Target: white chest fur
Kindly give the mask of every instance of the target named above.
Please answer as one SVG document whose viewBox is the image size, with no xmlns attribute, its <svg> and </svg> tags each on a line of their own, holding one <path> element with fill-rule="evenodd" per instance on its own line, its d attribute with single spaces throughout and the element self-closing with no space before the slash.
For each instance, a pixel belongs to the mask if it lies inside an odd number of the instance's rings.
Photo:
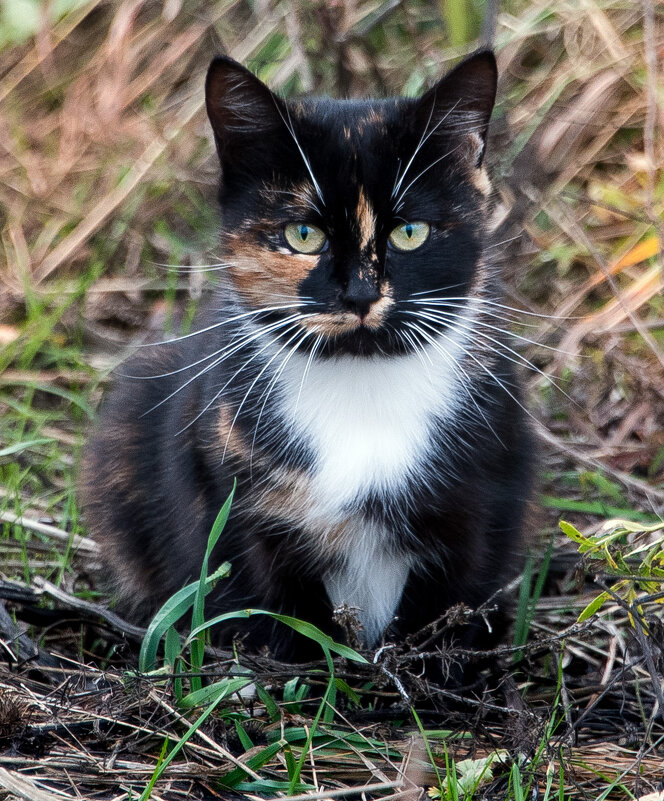
<svg viewBox="0 0 664 801">
<path fill-rule="evenodd" d="M 417 354 L 388 358 L 384 357 L 362 358 L 346 356 L 312 362 L 303 382 L 307 359 L 297 353 L 290 359 L 281 382 L 282 412 L 294 435 L 305 440 L 315 455 L 316 487 L 319 502 L 333 512 L 372 492 L 393 495 L 426 460 L 434 417 L 445 419 L 453 415 L 459 396 L 455 372 L 450 365 L 457 354 L 450 350 L 450 343 L 446 340 L 441 346 L 450 353 L 447 362 L 430 347 L 427 356 Z"/>
<path fill-rule="evenodd" d="M 328 530 L 343 522 L 353 533 L 345 539 L 344 566 L 324 578 L 332 604 L 358 606 L 367 644 L 374 644 L 396 611 L 410 568 L 409 557 L 393 555 L 386 547 L 387 533 L 384 526 L 365 522 L 360 512 L 362 500 L 370 493 L 393 498 L 406 488 L 410 477 L 425 479 L 434 420 L 452 419 L 463 389 L 458 385 L 458 371 L 452 367 L 463 345 L 448 338 L 428 348 L 426 353 L 392 357 L 361 358 L 345 356 L 312 362 L 305 376 L 307 357 L 296 353 L 289 361 L 280 382 L 282 414 L 294 437 L 305 441 L 314 454 L 315 465 L 305 526 L 313 533 Z M 442 348 L 448 358 L 442 357 L 438 348 Z"/>
<path fill-rule="evenodd" d="M 377 524 L 365 524 L 357 533 L 357 541 L 355 547 L 347 553 L 344 566 L 327 574 L 324 581 L 328 596 L 334 608 L 345 604 L 356 609 L 362 627 L 364 644 L 370 647 L 376 645 L 385 629 L 393 618 L 404 588 L 411 564 L 408 557 L 388 553 L 383 546 L 385 536 Z"/>
</svg>

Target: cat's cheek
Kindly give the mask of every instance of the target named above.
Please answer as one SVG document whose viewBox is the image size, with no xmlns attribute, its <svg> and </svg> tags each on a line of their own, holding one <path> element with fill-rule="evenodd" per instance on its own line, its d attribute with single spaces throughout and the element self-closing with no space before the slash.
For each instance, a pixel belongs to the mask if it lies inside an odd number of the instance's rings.
<svg viewBox="0 0 664 801">
<path fill-rule="evenodd" d="M 230 265 L 227 272 L 242 298 L 248 303 L 258 308 L 277 305 L 287 305 L 289 301 L 299 301 L 299 286 L 318 265 L 319 254 L 300 254 L 282 253 L 268 250 L 252 242 L 247 244 L 232 243 L 224 256 Z"/>
</svg>

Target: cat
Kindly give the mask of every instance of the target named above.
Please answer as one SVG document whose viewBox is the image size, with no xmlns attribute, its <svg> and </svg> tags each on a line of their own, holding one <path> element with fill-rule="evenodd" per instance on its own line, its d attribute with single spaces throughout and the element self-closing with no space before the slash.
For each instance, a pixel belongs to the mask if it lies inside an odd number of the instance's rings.
<svg viewBox="0 0 664 801">
<path fill-rule="evenodd" d="M 128 362 L 103 407 L 100 422 L 85 451 L 82 480 L 85 516 L 121 598 L 145 616 L 183 585 L 197 578 L 212 522 L 238 479 L 232 513 L 213 556 L 232 563 L 231 577 L 219 583 L 208 600 L 208 614 L 249 606 L 298 616 L 340 637 L 332 612 L 344 604 L 356 610 L 361 645 L 370 648 L 420 629 L 459 601 L 474 609 L 496 593 L 518 565 L 524 508 L 529 494 L 532 447 L 501 301 L 499 271 L 486 247 L 491 190 L 484 157 L 497 80 L 496 61 L 489 50 L 468 57 L 419 98 L 283 100 L 242 65 L 223 55 L 214 58 L 206 78 L 206 103 L 221 166 L 220 200 L 222 261 L 218 286 L 192 334 L 148 348 Z M 243 632 L 252 648 L 268 646 L 275 657 L 295 661 L 310 657 L 306 641 L 263 617 L 216 632 L 220 644 Z"/>
</svg>

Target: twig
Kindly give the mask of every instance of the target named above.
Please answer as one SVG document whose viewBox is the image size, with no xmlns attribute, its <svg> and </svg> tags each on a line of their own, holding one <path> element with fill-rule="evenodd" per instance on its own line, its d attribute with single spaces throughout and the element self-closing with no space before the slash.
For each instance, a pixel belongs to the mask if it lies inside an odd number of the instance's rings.
<svg viewBox="0 0 664 801">
<path fill-rule="evenodd" d="M 393 790 L 398 788 L 402 785 L 402 781 L 395 781 L 391 782 L 383 782 L 361 786 L 326 790 L 318 793 L 304 794 L 289 797 L 289 801 L 318 801 L 329 798 L 340 798 L 352 795 L 376 792 L 383 790 Z M 266 801 L 284 801 L 279 797 L 275 797 Z"/>
<path fill-rule="evenodd" d="M 139 641 L 145 636 L 146 629 L 130 623 L 101 605 L 86 601 L 66 592 L 40 576 L 34 576 L 34 584 L 40 592 L 58 601 L 70 609 L 101 618 L 113 628 L 121 633 Z"/>
<path fill-rule="evenodd" d="M 542 423 L 534 426 L 537 436 L 558 451 L 570 457 L 573 461 L 595 470 L 603 471 L 625 486 L 640 493 L 650 499 L 656 499 L 659 503 L 664 503 L 664 489 L 655 488 L 636 478 L 624 472 L 611 467 L 592 457 L 587 456 L 573 446 L 553 434 Z"/>
<path fill-rule="evenodd" d="M 261 777 L 246 764 L 232 754 L 198 728 L 195 733 L 197 737 L 207 744 L 207 746 L 214 750 L 222 757 L 230 762 L 237 767 L 244 771 L 255 780 L 260 781 Z M 172 718 L 183 723 L 187 727 L 191 726 L 191 722 L 178 712 L 155 693 L 152 689 L 148 695 L 160 706 L 167 711 Z"/>
<path fill-rule="evenodd" d="M 7 511 L 0 512 L 0 522 L 9 523 L 15 525 L 44 534 L 58 541 L 69 543 L 75 548 L 80 551 L 95 555 L 99 555 L 99 549 L 97 543 L 89 537 L 82 537 L 68 532 L 63 529 Z"/>
<path fill-rule="evenodd" d="M 626 611 L 633 622 L 633 629 L 645 661 L 659 709 L 659 713 L 664 719 L 664 693 L 662 689 L 662 681 L 655 664 L 653 657 L 652 650 L 645 637 L 643 617 L 637 606 L 643 599 L 636 599 L 639 603 L 635 602 L 630 605 L 607 585 L 603 581 L 597 580 L 596 582 L 606 593 L 612 597 L 615 603 Z"/>
<path fill-rule="evenodd" d="M 75 798 L 59 792 L 51 792 L 38 788 L 30 778 L 8 771 L 0 766 L 0 785 L 10 792 L 12 795 L 27 801 L 62 801 L 63 798 Z"/>
</svg>

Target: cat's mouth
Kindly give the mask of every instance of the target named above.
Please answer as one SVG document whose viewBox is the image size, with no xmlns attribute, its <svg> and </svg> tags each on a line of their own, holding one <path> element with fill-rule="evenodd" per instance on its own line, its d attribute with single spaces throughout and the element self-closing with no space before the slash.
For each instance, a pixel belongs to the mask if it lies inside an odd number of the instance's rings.
<svg viewBox="0 0 664 801">
<path fill-rule="evenodd" d="M 309 331 L 320 333 L 329 337 L 337 337 L 341 335 L 361 331 L 367 332 L 378 331 L 382 326 L 386 316 L 394 304 L 393 298 L 384 296 L 372 303 L 365 314 L 348 311 L 324 312 L 311 315 L 301 321 L 301 325 Z"/>
</svg>

